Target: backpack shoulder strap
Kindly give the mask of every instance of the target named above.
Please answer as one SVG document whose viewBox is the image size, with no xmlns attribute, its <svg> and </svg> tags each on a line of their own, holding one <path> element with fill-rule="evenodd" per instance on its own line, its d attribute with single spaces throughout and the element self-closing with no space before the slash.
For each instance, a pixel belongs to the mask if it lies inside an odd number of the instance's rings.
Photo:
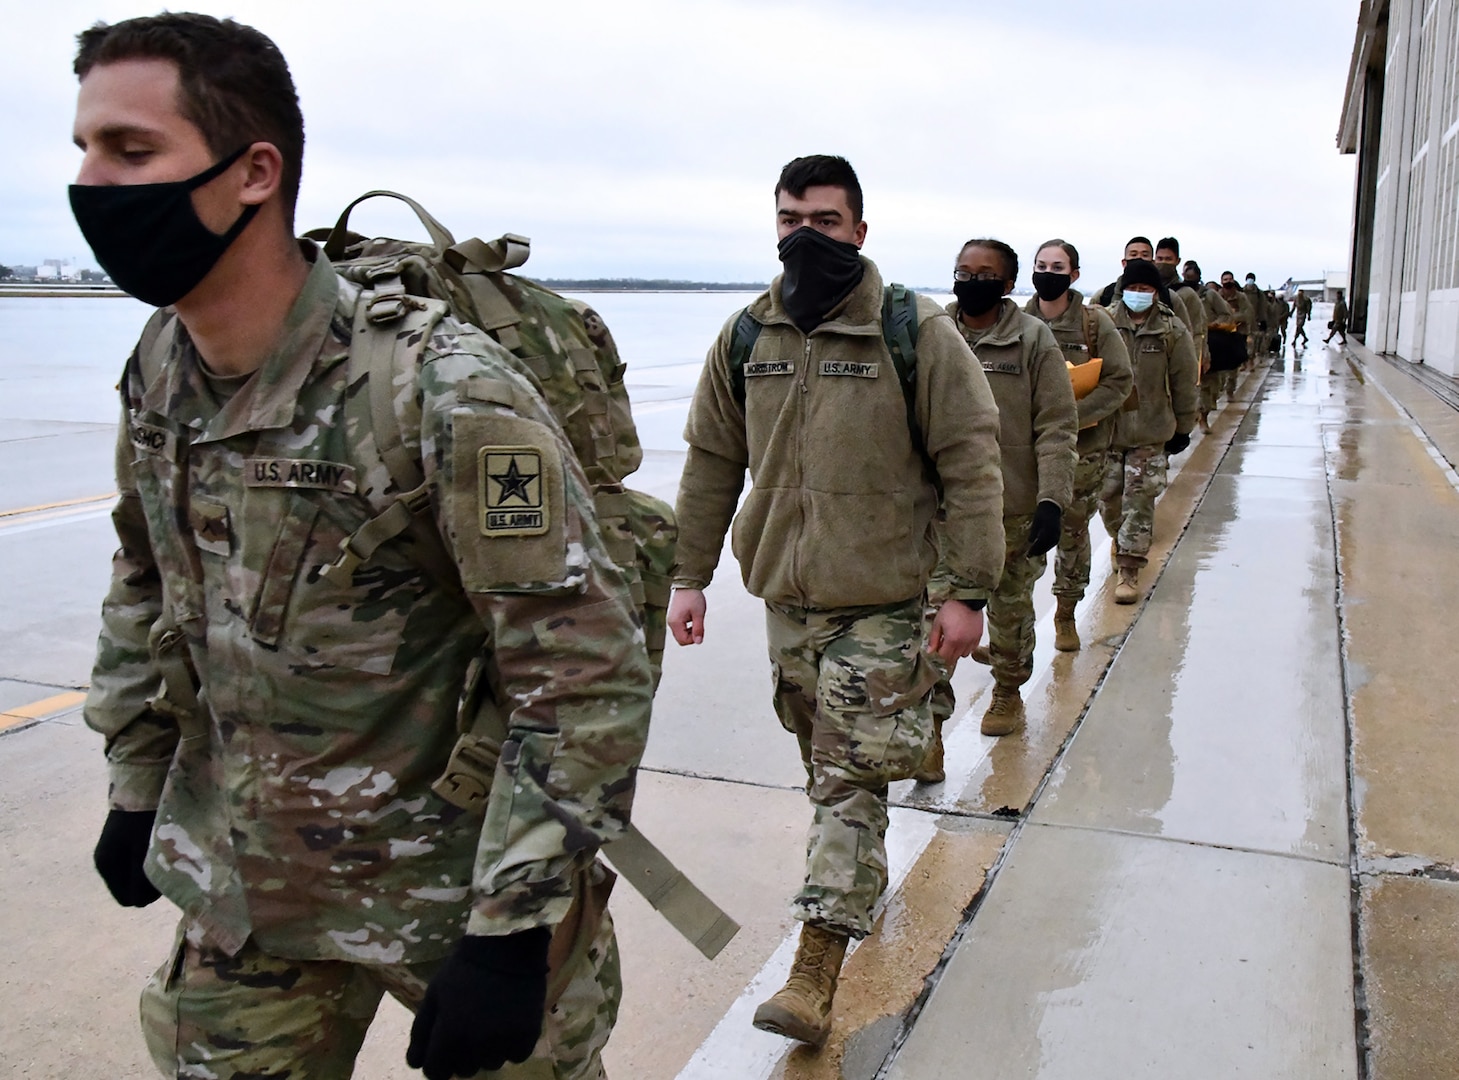
<svg viewBox="0 0 1459 1080">
<path fill-rule="evenodd" d="M 381 545 L 412 529 L 420 543 L 420 557 L 430 576 L 443 583 L 459 582 L 458 572 L 430 518 L 432 482 L 426 479 L 418 456 L 403 444 L 401 411 L 418 430 L 420 418 L 413 387 L 424 345 L 446 308 L 441 302 L 413 300 L 396 321 L 382 322 L 371 319 L 371 295 L 364 291 L 357 304 L 347 368 L 347 383 L 352 387 L 365 379 L 371 438 L 396 491 L 386 508 L 341 542 L 339 559 L 321 571 L 329 580 L 348 584 L 356 568 L 369 559 Z M 401 389 L 410 389 L 401 398 L 403 406 L 396 405 Z"/>
<path fill-rule="evenodd" d="M 925 439 L 916 415 L 917 343 L 919 325 L 916 294 L 902 284 L 892 283 L 885 286 L 882 313 L 882 328 L 884 340 L 892 359 L 904 400 L 908 428 L 914 447 L 923 461 L 927 474 L 937 488 L 940 501 L 942 486 L 935 465 L 925 446 Z"/>
<path fill-rule="evenodd" d="M 739 313 L 732 335 L 728 360 L 729 374 L 733 393 L 736 401 L 743 405 L 746 393 L 744 369 L 764 325 L 751 314 L 748 306 Z"/>
<path fill-rule="evenodd" d="M 1092 360 L 1099 355 L 1097 351 L 1098 337 L 1098 318 L 1093 308 L 1088 305 L 1081 305 L 1081 311 L 1083 331 L 1088 357 Z"/>
</svg>

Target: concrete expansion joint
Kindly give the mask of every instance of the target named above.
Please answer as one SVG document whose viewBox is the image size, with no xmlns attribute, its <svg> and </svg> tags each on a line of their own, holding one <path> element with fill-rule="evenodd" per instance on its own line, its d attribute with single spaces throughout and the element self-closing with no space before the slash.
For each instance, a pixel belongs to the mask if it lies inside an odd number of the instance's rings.
<svg viewBox="0 0 1459 1080">
<path fill-rule="evenodd" d="M 714 782 L 759 789 L 800 792 L 804 790 L 803 786 L 769 783 L 690 770 L 640 766 L 638 772 Z"/>
<path fill-rule="evenodd" d="M 1380 856 L 1360 856 L 1357 860 L 1357 873 L 1366 881 L 1388 877 L 1406 877 L 1437 881 L 1459 882 L 1459 868 L 1418 855 L 1390 853 Z"/>
</svg>

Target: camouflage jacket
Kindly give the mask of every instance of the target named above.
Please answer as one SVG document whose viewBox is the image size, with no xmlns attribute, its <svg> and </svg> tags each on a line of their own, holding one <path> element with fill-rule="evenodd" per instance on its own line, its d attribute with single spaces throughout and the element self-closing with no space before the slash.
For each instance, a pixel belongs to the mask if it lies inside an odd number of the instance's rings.
<svg viewBox="0 0 1459 1080">
<path fill-rule="evenodd" d="M 85 719 L 106 737 L 114 808 L 159 810 L 147 870 L 154 883 L 225 950 L 237 950 L 249 936 L 276 956 L 410 964 L 443 955 L 462 932 L 499 934 L 560 921 L 570 904 L 573 876 L 625 828 L 648 724 L 651 692 L 647 659 L 631 597 L 594 520 L 591 492 L 551 412 L 501 348 L 474 329 L 444 318 L 425 349 L 416 386 L 401 386 L 405 441 L 435 480 L 431 513 L 460 578 L 442 582 L 424 570 L 408 532 L 385 544 L 342 586 L 321 575 L 345 537 L 389 503 L 391 481 L 373 448 L 367 409 L 348 399 L 369 389 L 345 377 L 358 292 L 319 254 L 272 355 L 220 408 L 181 323 L 159 377 L 144 387 L 136 352 L 122 381 L 124 412 L 118 456 L 117 552 Z M 509 733 L 483 819 L 442 802 L 431 790 L 453 747 L 468 670 L 481 671 L 474 707 L 498 710 Z M 179 718 L 154 700 L 160 678 L 147 641 L 165 601 L 184 636 L 205 710 Z M 528 529 L 490 512 L 512 492 L 542 508 Z"/>
</svg>

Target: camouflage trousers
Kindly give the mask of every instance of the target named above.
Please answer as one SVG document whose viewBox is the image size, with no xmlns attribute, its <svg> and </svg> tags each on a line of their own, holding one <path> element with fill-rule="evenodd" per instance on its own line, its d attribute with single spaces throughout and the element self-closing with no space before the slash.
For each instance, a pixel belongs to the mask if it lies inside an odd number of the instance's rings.
<svg viewBox="0 0 1459 1080">
<path fill-rule="evenodd" d="M 1208 413 L 1216 410 L 1218 397 L 1224 392 L 1229 403 L 1234 392 L 1238 373 L 1234 370 L 1208 372 L 1201 382 L 1200 389 L 1200 411 Z"/>
<path fill-rule="evenodd" d="M 1003 517 L 1006 544 L 1003 571 L 997 588 L 988 598 L 986 616 L 992 672 L 997 683 L 1008 686 L 1021 686 L 1031 678 L 1035 643 L 1034 585 L 1046 570 L 1047 556 L 1027 557 L 1028 538 L 1033 519 L 1032 515 L 1012 515 Z"/>
<path fill-rule="evenodd" d="M 1082 599 L 1088 586 L 1091 572 L 1091 544 L 1088 525 L 1096 512 L 1104 481 L 1108 452 L 1100 450 L 1078 456 L 1076 463 L 1071 502 L 1063 514 L 1061 534 L 1055 557 L 1055 575 L 1052 589 L 1054 596 Z"/>
<path fill-rule="evenodd" d="M 1101 515 L 1108 533 L 1116 539 L 1117 561 L 1120 566 L 1139 568 L 1145 565 L 1153 537 L 1155 501 L 1165 488 L 1168 460 L 1162 444 L 1111 450 L 1108 454 L 1100 505 Z"/>
<path fill-rule="evenodd" d="M 885 846 L 888 784 L 911 775 L 923 760 L 931 738 L 930 690 L 941 673 L 941 665 L 923 650 L 927 627 L 921 597 L 899 605 L 838 609 L 811 609 L 767 602 L 767 633 L 774 688 L 774 707 L 783 726 L 797 737 L 808 779 L 807 792 L 813 807 L 804 885 L 792 903 L 794 917 L 860 938 L 870 932 L 872 909 L 886 887 L 888 876 Z"/>
<path fill-rule="evenodd" d="M 269 955 L 249 941 L 235 957 L 189 943 L 184 919 L 172 954 L 144 988 L 141 1004 L 142 1027 L 153 1061 L 165 1076 L 182 1080 L 251 1080 L 268 1077 L 291 1080 L 348 1080 L 371 1021 L 386 992 L 414 1012 L 441 960 L 415 965 L 373 965 L 331 961 L 290 960 Z M 601 1080 L 605 1075 L 600 1056 L 615 1021 L 621 997 L 619 958 L 611 920 L 605 911 L 596 933 L 557 980 L 566 984 L 545 1017 L 543 1034 L 529 1061 L 476 1075 L 483 1080 Z"/>
</svg>

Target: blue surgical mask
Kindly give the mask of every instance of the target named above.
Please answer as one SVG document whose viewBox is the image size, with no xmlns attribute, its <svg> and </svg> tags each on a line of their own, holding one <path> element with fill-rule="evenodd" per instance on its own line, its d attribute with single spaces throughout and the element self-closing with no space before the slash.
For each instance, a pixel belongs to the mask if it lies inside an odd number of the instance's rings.
<svg viewBox="0 0 1459 1080">
<path fill-rule="evenodd" d="M 1129 310 L 1136 312 L 1141 312 L 1151 308 L 1155 298 L 1155 293 L 1145 292 L 1126 289 L 1122 291 L 1122 301 Z"/>
</svg>

